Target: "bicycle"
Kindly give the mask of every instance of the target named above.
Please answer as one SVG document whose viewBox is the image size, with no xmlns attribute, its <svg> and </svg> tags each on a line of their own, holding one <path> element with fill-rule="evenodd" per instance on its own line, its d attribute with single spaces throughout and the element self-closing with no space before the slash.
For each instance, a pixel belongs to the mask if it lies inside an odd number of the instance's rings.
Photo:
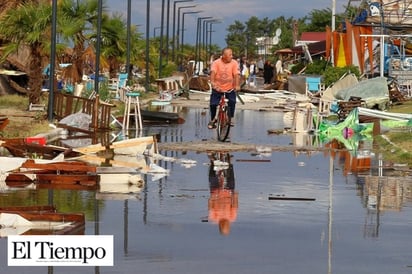
<svg viewBox="0 0 412 274">
<path fill-rule="evenodd" d="M 227 138 L 229 134 L 231 125 L 231 119 L 229 114 L 230 110 L 230 108 L 228 104 L 229 99 L 226 98 L 226 92 L 225 92 L 223 93 L 222 93 L 220 101 L 217 110 L 216 118 L 217 128 L 216 126 L 217 132 L 217 136 L 218 140 L 222 142 L 226 141 Z"/>
</svg>

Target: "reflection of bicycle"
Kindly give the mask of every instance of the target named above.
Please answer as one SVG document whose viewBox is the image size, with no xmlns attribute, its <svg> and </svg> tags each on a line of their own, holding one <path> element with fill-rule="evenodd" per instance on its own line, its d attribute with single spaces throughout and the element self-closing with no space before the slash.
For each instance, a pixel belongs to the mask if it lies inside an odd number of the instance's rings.
<svg viewBox="0 0 412 274">
<path fill-rule="evenodd" d="M 216 119 L 217 123 L 217 136 L 218 140 L 224 142 L 227 138 L 230 132 L 231 120 L 229 113 L 230 109 L 228 102 L 229 101 L 226 97 L 226 92 L 225 92 L 221 94 L 221 98 L 217 109 Z"/>
<path fill-rule="evenodd" d="M 238 193 L 235 189 L 235 182 L 233 166 L 230 162 L 230 157 L 229 153 L 218 152 L 209 155 L 211 162 L 209 173 L 210 196 L 208 202 L 208 209 L 209 211 L 208 220 L 218 224 L 220 233 L 227 236 L 230 232 L 230 224 L 236 220 L 238 207 Z"/>
</svg>

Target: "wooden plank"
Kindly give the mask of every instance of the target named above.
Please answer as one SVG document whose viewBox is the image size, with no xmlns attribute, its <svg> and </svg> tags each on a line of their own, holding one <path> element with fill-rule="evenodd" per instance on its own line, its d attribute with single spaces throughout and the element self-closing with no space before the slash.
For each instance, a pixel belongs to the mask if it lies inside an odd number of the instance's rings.
<svg viewBox="0 0 412 274">
<path fill-rule="evenodd" d="M 122 161 L 115 159 L 114 160 L 108 159 L 95 155 L 87 154 L 89 155 L 84 155 L 77 158 L 77 160 L 81 161 L 85 161 L 96 165 L 100 165 L 103 163 L 107 165 L 111 165 L 114 168 L 119 167 L 137 169 L 141 169 L 148 170 L 149 168 L 145 160 L 140 161 L 136 161 L 136 159 L 135 158 L 133 162 Z M 96 173 L 100 173 L 98 168 L 97 166 Z"/>
<path fill-rule="evenodd" d="M 298 201 L 314 201 L 317 199 L 313 198 L 296 197 L 274 196 L 270 196 L 269 195 L 268 200 L 281 200 Z"/>
<path fill-rule="evenodd" d="M 66 175 L 58 174 L 60 175 L 52 174 L 38 174 L 36 175 L 37 181 L 37 183 L 41 184 L 44 183 L 48 184 L 47 183 L 59 185 L 69 184 L 76 185 L 76 184 L 88 186 L 97 185 L 99 181 L 100 176 L 95 174 L 77 175 Z"/>
<path fill-rule="evenodd" d="M 143 144 L 145 143 L 152 144 L 154 143 L 154 136 L 151 136 L 147 137 L 142 137 L 124 140 L 116 142 L 113 142 L 109 147 L 110 149 L 121 148 L 130 147 Z M 79 152 L 83 154 L 88 154 L 95 153 L 97 152 L 106 150 L 107 147 L 100 144 L 94 144 L 96 145 L 91 145 L 84 147 L 78 147 L 73 149 L 74 151 Z"/>
<path fill-rule="evenodd" d="M 47 189 L 66 190 L 83 190 L 92 191 L 100 189 L 98 184 L 92 185 L 71 184 L 57 184 L 43 183 L 39 183 L 35 185 L 37 189 Z"/>
<path fill-rule="evenodd" d="M 149 136 L 147 137 L 142 137 L 130 139 L 128 139 L 117 142 L 112 143 L 110 146 L 111 149 L 128 147 L 142 144 L 146 143 L 149 144 L 153 144 L 154 142 L 154 136 Z"/>
<path fill-rule="evenodd" d="M 95 145 L 90 145 L 86 147 L 81 147 L 73 148 L 74 151 L 84 154 L 96 153 L 97 152 L 106 150 L 107 147 L 100 144 L 93 144 Z"/>
<path fill-rule="evenodd" d="M 49 205 L 35 205 L 33 206 L 10 206 L 0 207 L 0 212 L 19 212 L 23 211 L 28 212 L 56 212 L 56 210 L 55 206 Z"/>
<path fill-rule="evenodd" d="M 63 172 L 67 171 L 68 172 L 78 172 L 76 173 L 82 172 L 86 173 L 87 172 L 91 172 L 95 173 L 96 171 L 96 167 L 94 166 L 90 166 L 84 163 L 76 162 L 68 162 L 46 163 L 35 163 L 34 160 L 27 160 L 27 161 L 23 163 L 21 167 L 24 168 L 28 168 L 44 170 L 51 170 Z"/>
</svg>

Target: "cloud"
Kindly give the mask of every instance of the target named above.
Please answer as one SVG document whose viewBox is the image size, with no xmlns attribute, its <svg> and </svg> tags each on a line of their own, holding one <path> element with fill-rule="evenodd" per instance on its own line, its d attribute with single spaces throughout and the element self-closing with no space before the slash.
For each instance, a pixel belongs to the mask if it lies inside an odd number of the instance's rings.
<svg viewBox="0 0 412 274">
<path fill-rule="evenodd" d="M 227 27 L 232 24 L 237 20 L 243 23 L 247 21 L 250 17 L 255 16 L 261 19 L 265 18 L 274 19 L 283 16 L 287 18 L 291 17 L 300 18 L 305 16 L 315 9 L 323 9 L 328 8 L 332 9 L 332 0 L 288 0 L 284 1 L 264 0 L 257 1 L 247 0 L 196 0 L 192 2 L 177 2 L 176 7 L 192 5 L 197 5 L 196 8 L 186 10 L 201 10 L 202 12 L 198 14 L 185 17 L 185 43 L 194 43 L 196 35 L 196 17 L 211 16 L 222 20 L 222 23 L 213 25 L 214 30 L 212 42 L 224 46 Z M 138 1 L 132 1 L 132 20 L 133 24 L 138 24 L 143 33 L 145 30 L 147 1 L 142 0 Z M 162 0 L 150 0 L 150 31 L 153 32 L 153 28 L 161 26 L 161 20 Z M 107 0 L 107 7 L 111 11 L 123 14 L 126 19 L 127 1 Z M 170 27 L 173 14 L 174 0 L 165 0 L 165 19 L 166 21 L 167 3 L 169 2 L 170 19 L 169 23 Z M 336 3 L 337 12 L 342 9 L 343 5 L 347 4 L 347 0 L 334 0 Z"/>
</svg>

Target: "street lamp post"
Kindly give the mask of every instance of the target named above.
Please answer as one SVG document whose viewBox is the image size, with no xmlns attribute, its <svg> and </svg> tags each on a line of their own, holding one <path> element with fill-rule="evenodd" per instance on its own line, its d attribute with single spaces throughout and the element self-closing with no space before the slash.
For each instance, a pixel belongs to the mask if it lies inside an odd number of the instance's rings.
<svg viewBox="0 0 412 274">
<path fill-rule="evenodd" d="M 147 93 L 150 89 L 150 83 L 149 64 L 149 60 L 150 62 L 149 55 L 149 46 L 150 18 L 150 0 L 147 0 L 146 3 L 146 38 L 145 57 L 145 89 Z"/>
<path fill-rule="evenodd" d="M 208 33 L 209 25 L 214 22 L 219 22 L 219 20 L 217 19 L 208 19 L 210 20 L 205 20 L 203 23 L 203 50 L 206 54 L 207 57 L 208 49 L 207 45 L 208 43 Z"/>
<path fill-rule="evenodd" d="M 158 77 L 161 78 L 162 70 L 162 64 L 163 46 L 163 37 L 164 19 L 164 12 L 165 0 L 162 0 L 161 17 L 161 24 L 160 35 L 159 52 L 159 62 L 158 73 Z"/>
<path fill-rule="evenodd" d="M 126 71 L 128 78 L 128 80 L 131 79 L 131 71 L 130 66 L 131 68 L 130 61 L 131 42 L 131 0 L 127 0 L 127 37 L 126 56 Z"/>
<path fill-rule="evenodd" d="M 190 5 L 192 6 L 187 6 L 179 7 L 178 10 L 177 24 L 176 37 L 176 52 L 180 51 L 179 50 L 179 43 L 180 37 L 179 32 L 181 31 L 180 26 L 180 11 L 181 9 L 190 8 L 196 7 L 196 5 Z M 175 56 L 173 57 L 175 58 Z M 175 60 L 177 59 L 173 59 Z"/>
<path fill-rule="evenodd" d="M 194 0 L 180 0 L 178 1 L 174 1 L 173 10 L 173 20 L 172 41 L 172 60 L 175 61 L 175 54 L 176 36 L 176 28 L 175 30 L 176 23 L 175 25 L 176 19 L 175 21 L 176 13 L 176 6 L 178 3 L 187 2 L 191 2 Z"/>
<path fill-rule="evenodd" d="M 157 37 L 156 36 L 156 30 L 158 30 L 162 28 L 160 27 L 154 27 L 153 30 L 153 38 Z"/>
<path fill-rule="evenodd" d="M 53 118 L 53 102 L 54 90 L 55 62 L 56 44 L 57 22 L 57 0 L 53 0 L 52 3 L 52 28 L 51 43 L 50 60 L 49 87 L 49 91 L 48 112 L 48 118 L 49 122 L 52 122 Z"/>
<path fill-rule="evenodd" d="M 185 15 L 188 14 L 196 14 L 202 12 L 200 11 L 191 11 L 187 12 L 183 12 L 182 15 L 182 20 L 181 37 L 181 43 L 180 47 L 181 55 L 180 62 L 181 72 L 182 70 L 182 62 L 183 54 L 184 36 L 184 31 Z"/>
<path fill-rule="evenodd" d="M 168 0 L 167 5 L 166 25 L 166 39 L 167 43 L 166 52 L 166 62 L 168 61 L 169 53 L 169 31 L 170 25 L 169 27 L 170 17 L 170 0 Z M 194 0 L 183 0 L 181 1 L 174 1 L 173 6 L 174 8 L 173 13 L 174 11 L 173 18 L 173 24 L 174 26 L 175 16 L 175 12 L 176 4 L 180 2 L 190 2 Z M 174 43 L 174 39 L 173 37 L 173 41 Z M 174 34 L 175 33 L 171 34 L 174 35 Z"/>
<path fill-rule="evenodd" d="M 194 73 L 196 73 L 197 68 L 198 66 L 198 62 L 200 62 L 200 53 L 201 35 L 201 21 L 203 20 L 213 18 L 210 16 L 206 16 L 208 17 L 201 17 L 197 18 L 197 25 L 196 38 L 195 57 Z M 200 71 L 199 72 L 200 74 Z"/>
<path fill-rule="evenodd" d="M 213 21 L 210 23 L 209 36 L 209 53 L 211 53 L 212 37 L 212 33 L 214 32 L 213 29 L 213 24 L 221 23 L 221 21 L 219 20 L 215 21 Z"/>
</svg>

